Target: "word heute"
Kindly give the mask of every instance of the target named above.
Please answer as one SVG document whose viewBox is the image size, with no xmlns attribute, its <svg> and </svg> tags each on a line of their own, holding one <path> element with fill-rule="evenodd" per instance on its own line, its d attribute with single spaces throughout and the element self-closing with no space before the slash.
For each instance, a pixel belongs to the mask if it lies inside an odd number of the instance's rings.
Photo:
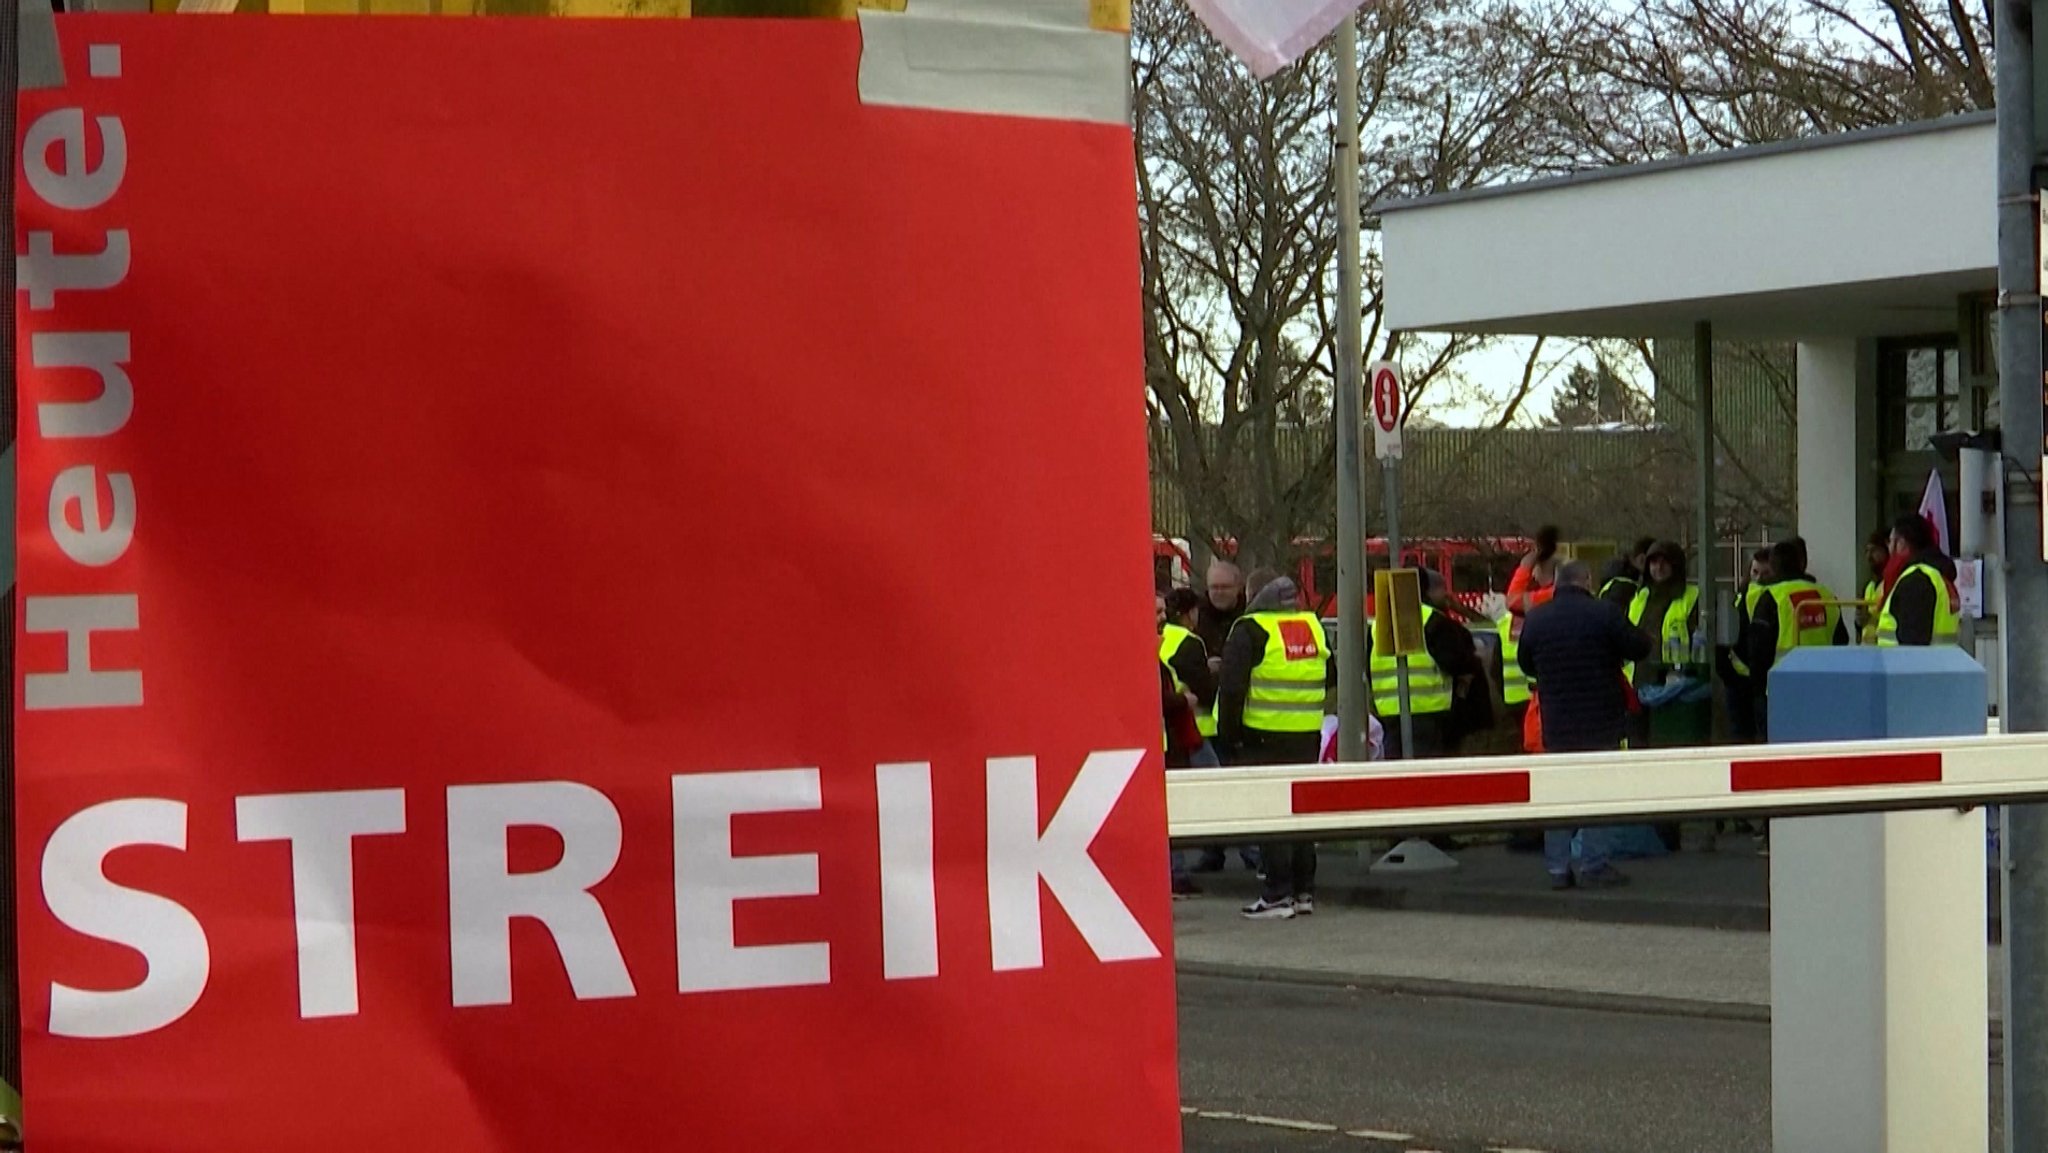
<svg viewBox="0 0 2048 1153">
<path fill-rule="evenodd" d="M 126 428 L 134 410 L 134 389 L 128 370 L 132 334 L 124 328 L 89 331 L 32 331 L 29 335 L 31 372 L 64 382 L 48 389 L 37 382 L 34 393 L 76 392 L 75 374 L 89 371 L 96 380 L 96 395 L 37 404 L 30 434 L 53 441 L 79 441 L 80 461 L 56 473 L 48 498 L 48 522 L 53 541 L 67 558 L 85 570 L 103 569 L 122 559 L 132 543 L 138 513 L 134 479 L 126 472 L 102 472 L 87 456 L 92 442 L 105 443 Z M 139 597 L 132 592 L 111 591 L 72 595 L 41 595 L 24 588 L 24 629 L 29 634 L 60 633 L 66 637 L 65 671 L 26 674 L 23 705 L 30 710 L 135 707 L 143 701 L 141 670 L 94 670 L 91 660 L 91 633 L 139 628 Z M 109 114 L 89 118 L 79 106 L 46 111 L 27 127 L 23 144 L 23 168 L 28 194 L 59 210 L 83 214 L 103 207 L 119 192 L 127 172 L 129 148 L 121 118 Z M 132 264 L 129 232 L 105 229 L 98 252 L 59 252 L 53 231 L 29 231 L 26 251 L 17 257 L 18 280 L 31 314 L 55 309 L 61 293 L 109 291 L 125 282 Z M 118 45 L 91 45 L 88 71 L 94 79 L 118 79 L 122 71 Z"/>
</svg>

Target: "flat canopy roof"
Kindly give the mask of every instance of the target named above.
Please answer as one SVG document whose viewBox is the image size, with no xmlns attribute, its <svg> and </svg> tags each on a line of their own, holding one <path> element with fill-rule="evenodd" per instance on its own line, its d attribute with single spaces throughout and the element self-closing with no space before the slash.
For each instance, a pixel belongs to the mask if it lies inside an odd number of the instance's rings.
<svg viewBox="0 0 2048 1153">
<path fill-rule="evenodd" d="M 1718 336 L 1758 339 L 1918 334 L 1955 329 L 1958 295 L 1996 290 L 1994 115 L 1984 114 L 1750 148 L 1380 205 L 1387 321 L 1395 329 L 1541 335 L 1653 337 L 1688 333 L 1697 321 L 1711 321 Z"/>
</svg>

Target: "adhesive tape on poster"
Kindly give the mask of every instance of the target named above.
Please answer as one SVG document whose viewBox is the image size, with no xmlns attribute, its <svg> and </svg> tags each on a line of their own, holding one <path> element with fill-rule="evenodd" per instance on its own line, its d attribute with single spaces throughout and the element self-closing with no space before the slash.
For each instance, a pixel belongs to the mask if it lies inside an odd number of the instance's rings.
<svg viewBox="0 0 2048 1153">
<path fill-rule="evenodd" d="M 1092 29 L 1090 0 L 913 0 L 903 13 L 866 10 L 859 13 L 863 45 L 858 89 L 864 104 L 1125 124 L 1130 119 L 1128 40 L 1123 34 Z"/>
<path fill-rule="evenodd" d="M 61 87 L 66 79 L 57 37 L 53 10 L 45 0 L 21 0 L 16 5 L 18 13 L 18 90 Z"/>
</svg>

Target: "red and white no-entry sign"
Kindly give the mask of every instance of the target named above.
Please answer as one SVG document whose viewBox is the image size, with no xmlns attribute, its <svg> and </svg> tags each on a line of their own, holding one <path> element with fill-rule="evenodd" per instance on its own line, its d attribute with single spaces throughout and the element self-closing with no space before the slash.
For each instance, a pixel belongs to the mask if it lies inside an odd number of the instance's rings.
<svg viewBox="0 0 2048 1153">
<path fill-rule="evenodd" d="M 1398 459 L 1402 457 L 1403 394 L 1398 370 L 1391 362 L 1379 361 L 1369 367 L 1368 378 L 1371 395 L 1371 408 L 1377 459 Z"/>
</svg>

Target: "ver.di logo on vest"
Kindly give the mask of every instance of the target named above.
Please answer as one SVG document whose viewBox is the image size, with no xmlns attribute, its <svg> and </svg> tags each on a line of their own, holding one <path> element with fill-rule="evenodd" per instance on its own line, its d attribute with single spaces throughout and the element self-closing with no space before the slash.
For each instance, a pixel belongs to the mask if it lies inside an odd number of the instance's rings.
<svg viewBox="0 0 2048 1153">
<path fill-rule="evenodd" d="M 1285 656 L 1288 661 L 1310 660 L 1320 657 L 1321 653 L 1312 628 L 1305 620 L 1282 620 L 1278 624 L 1279 633 L 1285 648 Z"/>
</svg>

